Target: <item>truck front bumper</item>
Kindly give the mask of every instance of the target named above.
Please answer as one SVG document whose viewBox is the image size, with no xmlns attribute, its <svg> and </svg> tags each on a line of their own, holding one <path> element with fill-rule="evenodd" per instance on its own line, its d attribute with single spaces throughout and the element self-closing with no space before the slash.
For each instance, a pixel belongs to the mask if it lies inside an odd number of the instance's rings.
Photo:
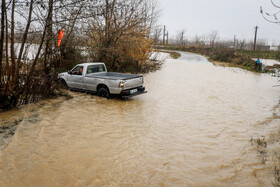
<svg viewBox="0 0 280 187">
<path fill-rule="evenodd" d="M 145 92 L 145 87 L 140 86 L 142 87 L 132 88 L 134 89 L 123 90 L 120 95 L 121 95 L 122 98 L 127 98 L 139 95 L 140 95 L 148 92 L 146 90 Z"/>
</svg>

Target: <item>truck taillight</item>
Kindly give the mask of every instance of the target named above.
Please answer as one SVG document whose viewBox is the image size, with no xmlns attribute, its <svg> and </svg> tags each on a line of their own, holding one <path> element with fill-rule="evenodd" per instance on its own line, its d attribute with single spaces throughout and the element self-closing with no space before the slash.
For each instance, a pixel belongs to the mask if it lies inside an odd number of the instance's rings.
<svg viewBox="0 0 280 187">
<path fill-rule="evenodd" d="M 124 81 L 121 81 L 119 85 L 119 87 L 123 88 L 124 86 Z"/>
</svg>

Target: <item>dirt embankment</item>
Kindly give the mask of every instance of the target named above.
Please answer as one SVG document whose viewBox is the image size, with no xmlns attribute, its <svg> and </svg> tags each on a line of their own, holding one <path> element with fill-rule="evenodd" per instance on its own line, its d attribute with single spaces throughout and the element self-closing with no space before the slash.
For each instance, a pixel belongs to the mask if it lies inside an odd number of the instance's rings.
<svg viewBox="0 0 280 187">
<path fill-rule="evenodd" d="M 41 119 L 40 115 L 43 110 L 53 110 L 58 107 L 59 107 L 62 102 L 64 101 L 72 98 L 65 89 L 62 93 L 67 92 L 67 93 L 63 94 L 59 97 L 43 100 L 37 103 L 30 104 L 22 106 L 18 108 L 14 108 L 8 111 L 4 112 L 0 112 L 0 120 L 1 118 L 0 125 L 0 151 L 8 144 L 12 137 L 15 133 L 19 125 L 35 124 L 42 120 Z"/>
</svg>

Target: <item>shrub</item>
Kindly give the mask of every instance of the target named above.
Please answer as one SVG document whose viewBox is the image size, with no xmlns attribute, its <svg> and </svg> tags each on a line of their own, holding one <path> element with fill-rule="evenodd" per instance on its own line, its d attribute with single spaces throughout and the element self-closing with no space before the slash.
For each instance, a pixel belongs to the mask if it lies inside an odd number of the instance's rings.
<svg viewBox="0 0 280 187">
<path fill-rule="evenodd" d="M 215 50 L 212 55 L 211 58 L 216 61 L 229 62 L 231 62 L 233 58 L 234 59 L 236 57 L 235 52 L 233 50 L 225 49 L 215 49 Z"/>
<path fill-rule="evenodd" d="M 279 60 L 280 60 L 280 51 L 277 51 L 276 55 L 276 59 Z"/>
</svg>

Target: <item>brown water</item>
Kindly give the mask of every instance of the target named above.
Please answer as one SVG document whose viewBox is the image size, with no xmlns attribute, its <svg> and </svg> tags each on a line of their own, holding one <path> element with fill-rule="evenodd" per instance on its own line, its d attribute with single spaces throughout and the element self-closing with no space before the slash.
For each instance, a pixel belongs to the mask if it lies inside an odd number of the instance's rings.
<svg viewBox="0 0 280 187">
<path fill-rule="evenodd" d="M 48 104 L 34 112 L 40 113 L 37 121 L 23 120 L 10 142 L 2 151 L 0 158 L 0 186 L 272 186 L 273 176 L 273 170 L 262 163 L 255 148 L 250 142 L 251 137 L 257 137 L 271 132 L 260 124 L 271 116 L 279 99 L 280 88 L 272 86 L 277 85 L 277 79 L 266 75 L 255 74 L 234 68 L 227 68 L 214 66 L 203 57 L 193 54 L 183 53 L 179 60 L 167 59 L 161 70 L 145 75 L 145 85 L 149 93 L 127 100 L 108 100 L 88 94 L 76 92 L 70 92 L 74 98 L 64 102 L 59 106 L 54 105 L 52 99 Z M 23 108 L 20 113 L 31 113 Z"/>
</svg>

